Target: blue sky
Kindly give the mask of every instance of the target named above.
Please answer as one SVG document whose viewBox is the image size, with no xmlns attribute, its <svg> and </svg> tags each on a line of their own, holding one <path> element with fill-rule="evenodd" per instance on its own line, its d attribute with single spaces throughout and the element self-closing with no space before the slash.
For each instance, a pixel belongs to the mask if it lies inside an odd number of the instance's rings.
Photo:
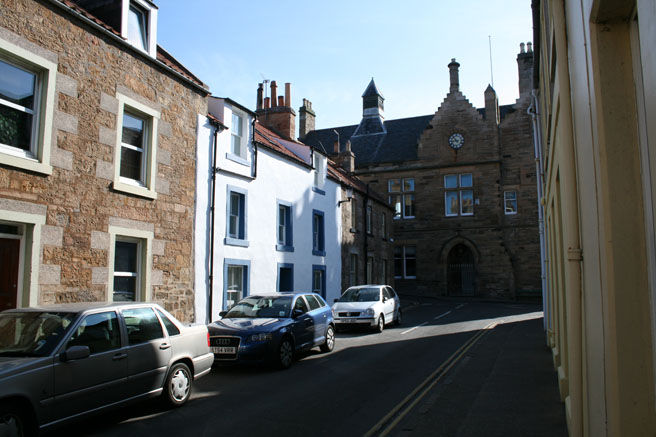
<svg viewBox="0 0 656 437">
<path fill-rule="evenodd" d="M 530 0 L 408 0 L 404 2 L 383 0 L 265 1 L 159 0 L 158 42 L 209 86 L 213 95 L 231 98 L 254 110 L 257 85 L 264 78 L 277 81 L 280 95 L 286 81 L 291 83 L 292 106 L 297 112 L 304 98 L 310 100 L 317 115 L 316 126 L 322 128 L 359 123 L 362 113 L 361 96 L 372 76 L 385 99 L 385 119 L 393 119 L 430 114 L 436 111 L 449 89 L 448 62 L 455 57 L 460 64 L 460 89 L 477 108 L 483 106 L 483 92 L 490 82 L 490 62 L 488 36 L 492 36 L 492 54 L 494 85 L 500 104 L 511 104 L 518 98 L 516 58 L 520 42 L 532 41 L 532 29 Z"/>
</svg>

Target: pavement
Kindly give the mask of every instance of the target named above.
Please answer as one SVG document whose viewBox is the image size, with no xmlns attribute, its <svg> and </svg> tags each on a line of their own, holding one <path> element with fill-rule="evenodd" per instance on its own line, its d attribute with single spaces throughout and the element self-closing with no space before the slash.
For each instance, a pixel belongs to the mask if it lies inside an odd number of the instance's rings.
<svg viewBox="0 0 656 437">
<path fill-rule="evenodd" d="M 553 366 L 551 353 L 545 342 L 542 317 L 536 316 L 523 320 L 518 318 L 499 324 L 488 330 L 464 353 L 454 362 L 452 367 L 442 375 L 437 382 L 390 431 L 388 435 L 405 436 L 411 435 L 432 436 L 568 436 L 564 406 L 560 400 L 556 372 Z M 406 309 L 410 309 L 419 302 L 409 301 Z"/>
</svg>

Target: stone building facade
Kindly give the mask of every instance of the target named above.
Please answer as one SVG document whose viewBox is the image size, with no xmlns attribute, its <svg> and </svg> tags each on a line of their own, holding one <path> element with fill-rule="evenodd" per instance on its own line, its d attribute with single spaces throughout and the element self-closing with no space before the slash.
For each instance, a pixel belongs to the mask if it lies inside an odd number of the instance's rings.
<svg viewBox="0 0 656 437">
<path fill-rule="evenodd" d="M 0 282 L 14 291 L 0 295 L 3 308 L 81 301 L 146 300 L 159 302 L 181 320 L 193 321 L 193 228 L 195 180 L 196 115 L 207 113 L 207 87 L 156 44 L 157 6 L 145 0 L 103 2 L 58 0 L 3 0 L 0 16 L 0 66 L 7 81 L 0 79 L 0 122 L 4 123 L 0 144 Z M 142 40 L 135 41 L 127 26 L 128 14 L 144 14 L 147 28 L 139 29 Z"/>
<path fill-rule="evenodd" d="M 324 144 L 339 135 L 341 152 L 348 141 L 355 156 L 355 172 L 373 191 L 384 193 L 396 212 L 394 220 L 394 272 L 397 289 L 403 293 L 425 295 L 474 296 L 503 299 L 515 298 L 521 294 L 540 294 L 540 255 L 534 151 L 531 120 L 526 111 L 530 102 L 530 82 L 533 52 L 522 45 L 518 60 L 520 97 L 514 105 L 499 106 L 495 91 L 489 86 L 485 92 L 485 108 L 476 109 L 459 90 L 459 64 L 453 60 L 449 65 L 450 91 L 434 115 L 392 120 L 384 120 L 384 98 L 372 80 L 363 95 L 363 117 L 360 124 L 300 133 L 302 140 L 311 145 Z"/>
</svg>

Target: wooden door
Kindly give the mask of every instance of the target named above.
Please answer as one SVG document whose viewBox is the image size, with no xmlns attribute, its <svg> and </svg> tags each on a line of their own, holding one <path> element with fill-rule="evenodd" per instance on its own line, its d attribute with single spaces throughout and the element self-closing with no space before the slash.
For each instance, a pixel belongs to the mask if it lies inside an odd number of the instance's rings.
<svg viewBox="0 0 656 437">
<path fill-rule="evenodd" d="M 17 307 L 18 287 L 18 275 L 20 252 L 20 239 L 0 238 L 0 311 Z"/>
</svg>

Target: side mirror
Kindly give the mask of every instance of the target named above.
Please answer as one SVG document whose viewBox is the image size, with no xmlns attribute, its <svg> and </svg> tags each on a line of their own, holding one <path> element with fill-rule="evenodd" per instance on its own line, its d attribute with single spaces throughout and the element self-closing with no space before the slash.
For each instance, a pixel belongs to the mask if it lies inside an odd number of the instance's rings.
<svg viewBox="0 0 656 437">
<path fill-rule="evenodd" d="M 303 315 L 304 313 L 304 311 L 300 309 L 297 309 L 295 308 L 292 313 L 292 318 L 298 318 L 298 317 Z"/>
<path fill-rule="evenodd" d="M 221 311 L 219 314 L 220 317 L 224 317 L 227 313 L 227 311 Z"/>
<path fill-rule="evenodd" d="M 383 296 L 382 301 L 384 304 L 387 300 L 387 297 Z"/>
<path fill-rule="evenodd" d="M 73 346 L 64 351 L 60 356 L 61 361 L 65 362 L 69 361 L 82 359 L 86 358 L 90 356 L 90 350 L 88 346 Z"/>
</svg>

